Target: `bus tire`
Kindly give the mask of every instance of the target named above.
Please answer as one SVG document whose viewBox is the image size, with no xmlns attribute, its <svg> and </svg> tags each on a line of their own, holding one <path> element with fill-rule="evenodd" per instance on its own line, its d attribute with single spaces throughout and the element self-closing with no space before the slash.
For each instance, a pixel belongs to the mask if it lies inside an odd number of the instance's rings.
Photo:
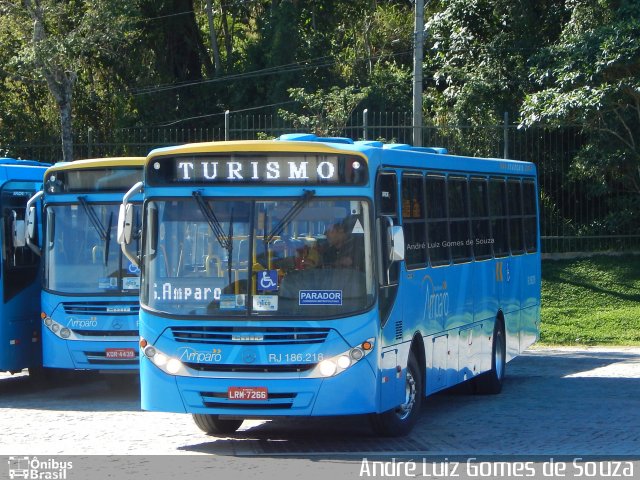
<svg viewBox="0 0 640 480">
<path fill-rule="evenodd" d="M 243 420 L 220 419 L 218 415 L 204 414 L 193 414 L 193 419 L 197 426 L 204 432 L 209 435 L 218 434 L 228 434 L 236 432 L 243 422 Z"/>
<path fill-rule="evenodd" d="M 492 353 L 491 370 L 481 374 L 474 379 L 476 393 L 481 394 L 497 394 L 501 392 L 506 368 L 506 341 L 504 324 L 501 318 L 497 318 L 495 323 L 492 341 Z"/>
<path fill-rule="evenodd" d="M 419 416 L 422 403 L 422 399 L 424 394 L 422 374 L 415 356 L 411 354 L 408 361 L 405 385 L 405 402 L 399 406 L 385 412 L 370 415 L 371 424 L 373 429 L 378 435 L 390 437 L 403 436 L 408 434 L 414 426 Z"/>
</svg>

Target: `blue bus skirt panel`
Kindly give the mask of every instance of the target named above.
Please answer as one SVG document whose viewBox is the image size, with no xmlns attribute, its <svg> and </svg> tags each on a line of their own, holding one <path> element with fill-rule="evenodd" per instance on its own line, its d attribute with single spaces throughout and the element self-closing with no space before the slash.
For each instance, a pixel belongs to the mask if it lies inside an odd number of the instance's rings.
<svg viewBox="0 0 640 480">
<path fill-rule="evenodd" d="M 326 416 L 371 413 L 376 411 L 377 386 L 375 376 L 367 362 L 360 362 L 348 370 L 330 378 L 295 378 L 283 379 L 176 377 L 164 373 L 147 359 L 143 357 L 141 361 L 141 401 L 143 410 L 243 416 L 249 417 L 302 416 Z M 229 400 L 227 394 L 229 387 L 267 387 L 269 398 L 265 401 L 243 401 Z"/>
</svg>

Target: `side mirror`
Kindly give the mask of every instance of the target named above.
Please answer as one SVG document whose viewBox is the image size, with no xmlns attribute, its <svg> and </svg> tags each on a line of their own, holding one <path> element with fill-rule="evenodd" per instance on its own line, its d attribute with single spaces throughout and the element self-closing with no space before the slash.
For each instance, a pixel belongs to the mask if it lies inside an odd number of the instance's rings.
<svg viewBox="0 0 640 480">
<path fill-rule="evenodd" d="M 46 228 L 46 235 L 47 249 L 50 250 L 54 248 L 55 242 L 54 238 L 55 232 L 55 212 L 51 209 L 47 209 Z"/>
<path fill-rule="evenodd" d="M 131 243 L 133 224 L 133 204 L 121 204 L 119 208 L 117 235 L 117 240 L 119 244 L 123 246 Z"/>
<path fill-rule="evenodd" d="M 124 196 L 121 204 L 119 210 L 117 232 L 117 240 L 121 247 L 123 254 L 135 265 L 139 267 L 140 263 L 139 259 L 136 254 L 129 251 L 128 246 L 131 242 L 133 230 L 133 212 L 134 206 L 128 203 L 131 197 L 142 190 L 143 186 L 143 182 L 137 182 Z"/>
<path fill-rule="evenodd" d="M 389 230 L 390 241 L 389 250 L 389 258 L 392 262 L 404 260 L 405 256 L 405 244 L 403 230 L 402 226 L 391 226 Z"/>
<path fill-rule="evenodd" d="M 17 212 L 14 210 L 12 210 L 12 239 L 14 248 L 25 247 L 26 245 L 25 225 L 25 221 L 17 219 Z"/>
<path fill-rule="evenodd" d="M 39 198 L 40 198 L 44 195 L 44 191 L 39 191 L 32 196 L 28 201 L 26 205 L 26 211 L 25 215 L 26 219 L 24 234 L 26 244 L 33 252 L 39 256 L 41 255 L 40 247 L 36 244 L 35 240 L 37 235 L 37 210 L 35 204 Z"/>
<path fill-rule="evenodd" d="M 26 224 L 26 229 L 25 238 L 28 240 L 33 241 L 36 235 L 36 208 L 32 206 L 28 209 L 27 213 Z"/>
</svg>

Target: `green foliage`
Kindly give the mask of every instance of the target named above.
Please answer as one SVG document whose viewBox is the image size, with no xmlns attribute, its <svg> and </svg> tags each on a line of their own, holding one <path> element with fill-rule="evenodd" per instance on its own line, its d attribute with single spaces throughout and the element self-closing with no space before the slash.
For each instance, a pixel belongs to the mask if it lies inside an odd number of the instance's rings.
<svg viewBox="0 0 640 480">
<path fill-rule="evenodd" d="M 486 125 L 497 124 L 502 121 L 503 112 L 510 112 L 513 117 L 531 86 L 527 79 L 528 61 L 531 55 L 545 44 L 554 40 L 558 34 L 556 26 L 562 22 L 564 2 L 543 0 L 529 1 L 487 0 L 449 0 L 428 3 L 431 13 L 427 26 L 427 38 L 428 54 L 425 62 L 433 83 L 426 88 L 426 107 L 439 124 Z"/>
<path fill-rule="evenodd" d="M 319 136 L 336 136 L 341 134 L 354 109 L 368 95 L 368 88 L 358 92 L 351 86 L 343 88 L 333 87 L 327 91 L 321 90 L 311 93 L 307 93 L 301 88 L 290 89 L 289 93 L 292 99 L 300 104 L 302 113 L 295 113 L 281 109 L 278 114 L 284 119 L 293 123 L 295 128 L 304 130 Z"/>
<path fill-rule="evenodd" d="M 590 138 L 572 164 L 571 175 L 575 180 L 587 182 L 592 195 L 601 194 L 613 184 L 620 184 L 631 193 L 640 194 L 640 80 L 640 5 L 637 1 L 617 0 L 591 0 L 572 3 L 572 14 L 563 31 L 558 43 L 547 47 L 534 57 L 531 77 L 541 89 L 528 95 L 522 110 L 524 126 L 542 122 L 557 124 L 571 123 L 582 126 Z"/>
</svg>

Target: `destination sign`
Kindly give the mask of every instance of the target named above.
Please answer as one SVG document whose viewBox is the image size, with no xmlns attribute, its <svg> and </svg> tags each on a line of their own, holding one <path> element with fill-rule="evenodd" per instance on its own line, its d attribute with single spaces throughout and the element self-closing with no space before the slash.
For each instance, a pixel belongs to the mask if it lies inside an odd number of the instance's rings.
<svg viewBox="0 0 640 480">
<path fill-rule="evenodd" d="M 270 154 L 245 154 L 169 157 L 152 160 L 148 166 L 147 179 L 150 184 L 254 184 L 258 183 L 281 184 L 306 184 L 361 185 L 366 184 L 368 178 L 366 164 L 362 158 L 350 155 L 304 154 L 268 153 Z"/>
<path fill-rule="evenodd" d="M 84 192 L 95 192 L 126 191 L 136 183 L 142 180 L 142 167 L 119 167 L 117 168 L 108 167 L 104 168 L 97 168 L 73 169 L 54 171 L 50 172 L 45 179 L 45 190 L 47 194 Z"/>
</svg>

